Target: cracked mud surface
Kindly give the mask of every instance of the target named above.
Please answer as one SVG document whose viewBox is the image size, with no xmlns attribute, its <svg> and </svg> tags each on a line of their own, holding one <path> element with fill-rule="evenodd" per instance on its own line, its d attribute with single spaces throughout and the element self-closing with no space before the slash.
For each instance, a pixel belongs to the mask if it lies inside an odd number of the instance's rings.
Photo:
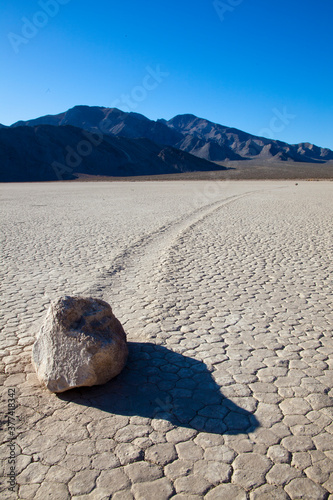
<svg viewBox="0 0 333 500">
<path fill-rule="evenodd" d="M 291 181 L 215 182 L 180 182 L 49 184 L 1 185 L 2 239 L 1 354 L 2 410 L 6 414 L 9 389 L 15 389 L 16 408 L 15 439 L 17 493 L 9 492 L 6 478 L 1 484 L 1 499 L 116 499 L 121 500 L 208 499 L 333 499 L 333 441 L 332 238 L 332 182 L 302 182 L 297 186 Z M 130 354 L 126 369 L 107 385 L 73 390 L 56 397 L 40 386 L 30 363 L 31 347 L 50 300 L 64 294 L 94 295 L 109 302 L 128 335 Z M 4 422 L 0 449 L 3 472 L 8 473 L 8 424 Z"/>
</svg>

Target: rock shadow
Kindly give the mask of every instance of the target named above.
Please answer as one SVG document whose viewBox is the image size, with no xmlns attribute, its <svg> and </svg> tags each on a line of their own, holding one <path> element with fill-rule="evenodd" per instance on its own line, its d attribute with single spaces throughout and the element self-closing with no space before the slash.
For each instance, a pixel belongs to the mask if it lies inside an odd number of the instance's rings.
<svg viewBox="0 0 333 500">
<path fill-rule="evenodd" d="M 130 416 L 138 416 L 168 420 L 175 425 L 194 429 L 200 431 L 219 434 L 237 434 L 251 432 L 259 426 L 257 419 L 250 413 L 223 396 L 221 389 L 213 378 L 205 363 L 172 351 L 166 347 L 150 343 L 128 342 L 129 356 L 126 366 L 120 375 L 102 386 L 84 387 L 59 394 L 59 398 L 87 406 L 94 407 L 109 413 Z"/>
</svg>

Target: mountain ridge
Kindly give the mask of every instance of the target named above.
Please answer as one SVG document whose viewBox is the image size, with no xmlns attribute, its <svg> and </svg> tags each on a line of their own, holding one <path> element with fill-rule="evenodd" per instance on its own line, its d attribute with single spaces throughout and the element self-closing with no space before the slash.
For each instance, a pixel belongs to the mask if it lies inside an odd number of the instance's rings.
<svg viewBox="0 0 333 500">
<path fill-rule="evenodd" d="M 66 180 L 75 179 L 83 175 L 113 177 L 166 175 L 184 173 L 228 171 L 227 177 L 249 176 L 252 169 L 256 169 L 259 176 L 289 175 L 287 171 L 301 164 L 323 164 L 321 175 L 328 177 L 333 163 L 333 151 L 306 142 L 293 145 L 252 135 L 238 129 L 218 124 L 191 114 L 178 115 L 168 121 L 163 119 L 154 121 L 138 113 L 128 113 L 115 108 L 76 106 L 64 112 L 54 115 L 46 115 L 35 119 L 17 122 L 10 126 L 0 125 L 0 182 Z M 304 175 L 312 177 L 311 168 L 304 166 Z M 285 165 L 282 169 L 277 165 Z"/>
<path fill-rule="evenodd" d="M 145 137 L 158 144 L 168 145 L 189 153 L 200 158 L 215 162 L 246 160 L 254 158 L 269 161 L 286 161 L 322 163 L 333 159 L 333 151 L 305 142 L 297 144 L 291 144 L 250 134 L 239 129 L 218 124 L 191 114 L 177 115 L 169 120 L 161 119 L 154 121 L 138 113 L 122 111 L 116 108 L 79 105 L 56 115 L 47 115 L 31 120 L 15 122 L 10 128 L 14 128 L 18 126 L 32 126 L 44 124 L 58 126 L 70 125 L 90 131 L 100 130 L 103 134 L 132 138 Z"/>
<path fill-rule="evenodd" d="M 170 146 L 159 145 L 146 138 L 135 138 L 117 137 L 109 135 L 100 136 L 70 125 L 61 126 L 47 125 L 37 125 L 33 126 L 19 126 L 12 128 L 0 128 L 0 182 L 32 182 L 39 181 L 72 180 L 84 175 L 122 177 L 143 175 L 170 174 L 189 172 L 210 172 L 214 170 L 221 170 L 221 166 L 211 163 L 206 160 L 198 158 Z"/>
<path fill-rule="evenodd" d="M 291 160 L 299 162 L 325 162 L 333 159 L 333 152 L 327 148 L 321 148 L 310 143 L 289 144 L 282 141 L 265 138 L 260 136 L 256 136 L 232 127 L 228 127 L 220 125 L 205 119 L 199 118 L 194 115 L 179 115 L 164 123 L 172 128 L 187 134 L 198 137 L 202 140 L 212 141 L 221 146 L 226 145 L 243 158 L 248 159 L 252 157 L 263 158 L 271 156 L 275 161 L 279 158 L 283 161 Z"/>
</svg>

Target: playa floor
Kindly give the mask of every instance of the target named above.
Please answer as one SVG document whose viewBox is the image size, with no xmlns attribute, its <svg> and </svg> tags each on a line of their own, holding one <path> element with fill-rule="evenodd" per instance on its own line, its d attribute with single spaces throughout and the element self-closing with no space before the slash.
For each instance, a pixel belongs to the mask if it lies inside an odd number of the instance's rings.
<svg viewBox="0 0 333 500">
<path fill-rule="evenodd" d="M 0 356 L 2 391 L 2 422 L 0 454 L 2 463 L 1 499 L 159 500 L 316 499 L 333 498 L 333 443 L 332 234 L 333 182 L 279 181 L 156 181 L 150 182 L 1 184 L 1 321 Z M 126 368 L 117 378 L 102 386 L 73 390 L 58 396 L 41 387 L 30 364 L 31 348 L 51 300 L 60 296 L 81 294 L 102 298 L 108 302 L 127 333 L 130 353 Z M 8 460 L 14 460 L 15 478 Z M 9 489 L 11 479 L 15 492 Z"/>
</svg>

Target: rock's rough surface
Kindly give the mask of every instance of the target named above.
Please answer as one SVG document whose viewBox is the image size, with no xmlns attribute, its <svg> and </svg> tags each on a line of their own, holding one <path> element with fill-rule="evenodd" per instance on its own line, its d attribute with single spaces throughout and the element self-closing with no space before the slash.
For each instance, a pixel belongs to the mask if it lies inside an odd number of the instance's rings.
<svg viewBox="0 0 333 500">
<path fill-rule="evenodd" d="M 62 392 L 76 387 L 97 385 L 105 383 L 120 373 L 126 362 L 128 351 L 126 340 L 126 335 L 120 323 L 113 314 L 110 305 L 100 299 L 64 296 L 51 303 L 51 304 L 33 347 L 32 356 L 32 361 L 39 379 L 51 392 Z"/>
</svg>

